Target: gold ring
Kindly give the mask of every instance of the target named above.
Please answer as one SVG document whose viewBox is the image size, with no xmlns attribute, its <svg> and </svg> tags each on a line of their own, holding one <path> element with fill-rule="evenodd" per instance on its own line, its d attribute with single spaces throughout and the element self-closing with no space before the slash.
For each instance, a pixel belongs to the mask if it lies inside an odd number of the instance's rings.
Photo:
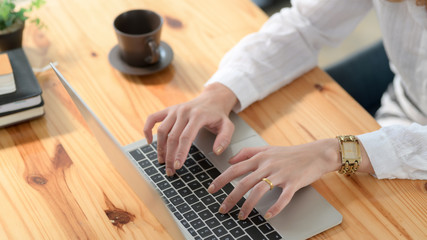
<svg viewBox="0 0 427 240">
<path fill-rule="evenodd" d="M 270 189 L 271 191 L 274 187 L 273 183 L 268 179 L 266 178 L 264 178 L 261 180 L 269 184 L 270 185 Z"/>
</svg>

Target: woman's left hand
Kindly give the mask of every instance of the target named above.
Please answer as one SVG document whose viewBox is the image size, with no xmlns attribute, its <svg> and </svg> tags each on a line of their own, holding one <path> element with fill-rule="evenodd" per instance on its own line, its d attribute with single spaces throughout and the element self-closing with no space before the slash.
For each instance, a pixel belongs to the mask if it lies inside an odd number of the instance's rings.
<svg viewBox="0 0 427 240">
<path fill-rule="evenodd" d="M 224 201 L 218 211 L 223 214 L 227 212 L 251 189 L 252 190 L 243 205 L 238 216 L 241 220 L 246 219 L 254 207 L 264 194 L 270 190 L 270 183 L 261 179 L 266 178 L 276 187 L 282 188 L 282 193 L 278 199 L 265 214 L 265 218 L 270 218 L 275 216 L 289 203 L 295 192 L 301 188 L 306 186 L 319 179 L 322 175 L 339 169 L 341 165 L 339 157 L 339 145 L 337 139 L 325 139 L 302 145 L 287 147 L 269 146 L 243 149 L 229 161 L 232 165 L 218 177 L 213 181 L 208 190 L 210 193 L 214 193 L 234 179 L 240 176 L 247 174 Z"/>
</svg>

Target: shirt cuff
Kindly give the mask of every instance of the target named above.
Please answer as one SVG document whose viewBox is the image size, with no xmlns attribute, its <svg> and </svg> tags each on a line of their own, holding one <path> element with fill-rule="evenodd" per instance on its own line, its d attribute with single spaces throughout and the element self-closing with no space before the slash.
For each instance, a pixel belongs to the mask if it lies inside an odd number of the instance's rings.
<svg viewBox="0 0 427 240">
<path fill-rule="evenodd" d="M 219 70 L 209 79 L 205 85 L 206 86 L 213 83 L 217 82 L 222 84 L 229 88 L 236 96 L 239 102 L 235 107 L 234 105 L 233 111 L 237 113 L 243 110 L 251 104 L 253 103 L 253 99 L 258 99 L 258 92 L 249 79 L 249 76 L 243 72 L 237 71 L 234 69 L 228 69 L 224 68 Z"/>
<path fill-rule="evenodd" d="M 396 161 L 396 155 L 395 150 L 392 143 L 388 139 L 388 137 L 383 131 L 379 130 L 373 132 L 364 134 L 357 136 L 363 145 L 370 160 L 372 166 L 375 172 L 374 176 L 379 179 L 383 179 L 406 178 L 405 173 L 398 170 L 402 168 L 400 161 Z"/>
</svg>

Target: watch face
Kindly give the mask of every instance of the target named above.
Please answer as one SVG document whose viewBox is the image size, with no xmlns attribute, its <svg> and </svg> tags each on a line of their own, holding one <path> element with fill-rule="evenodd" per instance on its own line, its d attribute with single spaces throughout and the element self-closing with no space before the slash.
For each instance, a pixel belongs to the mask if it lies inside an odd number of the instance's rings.
<svg viewBox="0 0 427 240">
<path fill-rule="evenodd" d="M 343 142 L 343 149 L 345 158 L 350 159 L 358 159 L 359 153 L 358 155 L 358 150 L 356 146 L 356 143 L 352 142 Z"/>
</svg>

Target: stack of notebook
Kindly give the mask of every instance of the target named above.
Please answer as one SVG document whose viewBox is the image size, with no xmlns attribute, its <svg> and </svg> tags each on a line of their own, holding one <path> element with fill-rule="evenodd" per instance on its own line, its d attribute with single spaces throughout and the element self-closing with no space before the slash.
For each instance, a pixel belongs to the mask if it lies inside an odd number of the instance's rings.
<svg viewBox="0 0 427 240">
<path fill-rule="evenodd" d="M 43 100 L 41 95 L 42 91 L 38 82 L 33 72 L 26 56 L 22 48 L 18 48 L 0 53 L 0 127 L 3 127 L 18 123 L 38 117 L 44 114 Z"/>
</svg>

